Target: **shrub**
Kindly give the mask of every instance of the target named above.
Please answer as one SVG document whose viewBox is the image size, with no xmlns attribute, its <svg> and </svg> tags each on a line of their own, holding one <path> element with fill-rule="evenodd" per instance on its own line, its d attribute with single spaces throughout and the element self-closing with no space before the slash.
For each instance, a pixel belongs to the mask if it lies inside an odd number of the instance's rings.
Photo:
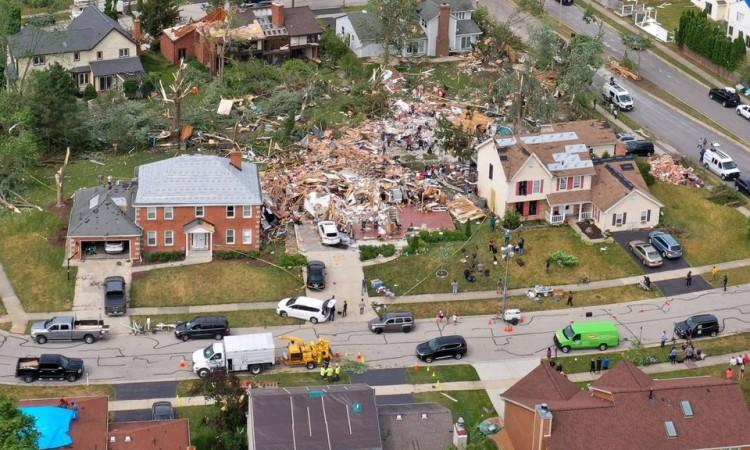
<svg viewBox="0 0 750 450">
<path fill-rule="evenodd" d="M 575 266 L 579 263 L 578 258 L 563 251 L 558 250 L 553 252 L 549 254 L 548 260 L 551 264 L 555 264 L 561 267 L 571 267 Z"/>
<path fill-rule="evenodd" d="M 84 90 L 83 95 L 83 99 L 87 101 L 95 98 L 98 96 L 97 92 L 95 88 L 92 84 L 87 84 Z"/>
<path fill-rule="evenodd" d="M 284 254 L 279 257 L 279 265 L 283 267 L 293 267 L 302 266 L 307 264 L 307 259 L 304 255 L 300 254 Z"/>
<path fill-rule="evenodd" d="M 467 240 L 470 234 L 467 237 L 466 233 L 459 230 L 445 230 L 429 232 L 423 229 L 419 234 L 419 239 L 426 243 L 434 243 L 443 242 L 462 241 Z"/>
<path fill-rule="evenodd" d="M 508 209 L 505 213 L 503 217 L 502 226 L 506 229 L 513 230 L 517 228 L 521 225 L 521 216 L 516 210 L 512 209 Z"/>
<path fill-rule="evenodd" d="M 396 250 L 395 246 L 391 244 L 385 244 L 381 245 L 374 246 L 368 245 L 364 245 L 359 247 L 360 253 L 360 260 L 363 261 L 374 259 L 378 257 L 378 255 L 382 255 L 385 257 L 393 256 L 395 254 Z"/>
<path fill-rule="evenodd" d="M 737 205 L 745 201 L 742 194 L 722 183 L 716 186 L 711 193 L 709 200 L 717 204 L 731 206 Z"/>
<path fill-rule="evenodd" d="M 470 238 L 472 234 L 472 230 L 471 221 L 469 220 L 468 219 L 464 226 L 464 233 L 466 238 L 468 239 Z"/>
<path fill-rule="evenodd" d="M 153 252 L 144 254 L 144 258 L 147 262 L 154 263 L 169 262 L 183 260 L 185 257 L 185 252 L 181 251 L 176 251 L 174 252 Z"/>
<path fill-rule="evenodd" d="M 404 248 L 402 253 L 408 255 L 413 255 L 417 253 L 421 250 L 425 248 L 419 236 L 412 236 L 407 239 L 407 246 Z"/>
<path fill-rule="evenodd" d="M 652 186 L 655 182 L 655 178 L 651 173 L 651 167 L 649 163 L 645 160 L 638 158 L 640 159 L 636 159 L 636 163 L 641 175 L 648 186 Z"/>
<path fill-rule="evenodd" d="M 214 251 L 214 258 L 221 260 L 230 260 L 251 258 L 255 258 L 259 257 L 259 253 L 251 251 L 250 252 L 230 251 Z"/>
<path fill-rule="evenodd" d="M 123 83 L 123 91 L 127 98 L 131 99 L 135 97 L 139 89 L 139 84 L 137 79 L 131 78 L 127 78 Z"/>
</svg>

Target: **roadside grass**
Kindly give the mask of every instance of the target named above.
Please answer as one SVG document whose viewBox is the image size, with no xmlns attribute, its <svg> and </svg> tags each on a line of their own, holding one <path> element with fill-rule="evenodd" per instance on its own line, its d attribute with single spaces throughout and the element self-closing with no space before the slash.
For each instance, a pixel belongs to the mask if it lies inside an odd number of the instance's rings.
<svg viewBox="0 0 750 450">
<path fill-rule="evenodd" d="M 494 442 L 481 434 L 478 429 L 479 424 L 484 420 L 490 418 L 497 417 L 497 413 L 494 408 L 486 391 L 484 390 L 469 390 L 465 391 L 452 391 L 444 393 L 440 392 L 429 392 L 413 394 L 416 401 L 421 403 L 428 402 L 438 403 L 451 410 L 454 422 L 460 417 L 464 419 L 469 435 L 469 441 L 472 449 L 483 450 L 495 450 L 497 447 Z M 458 401 L 454 401 L 450 398 L 452 398 Z"/>
<path fill-rule="evenodd" d="M 8 332 L 12 327 L 12 322 L 4 322 L 0 323 L 0 330 Z"/>
<path fill-rule="evenodd" d="M 692 265 L 702 265 L 747 258 L 750 257 L 750 243 L 748 239 L 746 218 L 736 209 L 716 204 L 708 200 L 709 191 L 688 186 L 680 186 L 657 182 L 650 187 L 651 192 L 665 205 L 664 212 L 660 225 L 680 230 L 676 235 L 683 248 L 685 257 Z M 715 229 L 721 229 L 722 233 L 715 233 Z"/>
<path fill-rule="evenodd" d="M 179 418 L 187 418 L 189 422 L 189 426 L 191 443 L 197 450 L 210 450 L 214 447 L 217 431 L 212 425 L 213 420 L 217 415 L 218 408 L 214 405 L 204 405 L 202 406 L 176 407 L 176 416 Z"/>
<path fill-rule="evenodd" d="M 260 267 L 253 262 L 241 261 L 215 261 L 205 264 L 158 269 L 136 275 L 131 284 L 131 307 L 158 306 L 178 306 L 263 301 L 275 301 L 286 297 L 303 294 L 303 282 L 300 276 L 290 274 L 273 266 Z"/>
<path fill-rule="evenodd" d="M 469 364 L 451 364 L 453 365 L 435 366 L 414 366 L 406 369 L 406 380 L 408 384 L 430 384 L 435 383 L 438 379 L 441 383 L 461 381 L 477 381 L 480 379 L 473 366 Z"/>
<path fill-rule="evenodd" d="M 402 303 L 389 304 L 390 310 L 410 311 L 418 318 L 434 318 L 439 310 L 443 310 L 449 316 L 456 313 L 459 317 L 478 315 L 497 314 L 502 306 L 502 298 L 499 294 L 497 299 L 450 301 L 438 302 Z M 604 305 L 634 301 L 643 299 L 660 297 L 661 293 L 657 288 L 647 292 L 631 285 L 584 291 L 573 291 L 574 307 Z M 509 297 L 508 304 L 510 308 L 519 308 L 524 313 L 535 311 L 562 309 L 567 308 L 566 304 L 567 296 L 558 301 L 548 299 L 537 301 L 521 296 Z"/>
<path fill-rule="evenodd" d="M 0 297 L 0 315 L 3 315 L 7 314 L 7 311 L 3 303 L 2 304 L 2 300 Z"/>
<path fill-rule="evenodd" d="M 364 267 L 365 276 L 368 280 L 381 279 L 398 295 L 450 292 L 453 278 L 459 282 L 461 291 L 496 290 L 499 280 L 504 277 L 505 266 L 498 255 L 498 265 L 493 265 L 492 254 L 488 248 L 488 241 L 493 238 L 499 246 L 503 244 L 503 231 L 499 229 L 492 233 L 486 220 L 482 225 L 472 224 L 474 230 L 479 229 L 470 241 L 437 243 L 429 245 L 427 254 L 411 256 L 402 256 L 386 263 Z M 548 227 L 524 230 L 514 233 L 511 241 L 516 244 L 521 237 L 525 238 L 526 255 L 516 255 L 510 265 L 509 289 L 539 285 L 552 285 L 575 283 L 585 275 L 592 280 L 610 279 L 640 274 L 641 270 L 625 251 L 615 244 L 595 245 L 586 245 L 573 230 L 566 227 Z M 561 250 L 577 257 L 580 264 L 571 268 L 552 266 L 549 273 L 545 273 L 545 262 L 551 252 Z M 477 261 L 490 271 L 490 277 L 478 274 L 475 282 L 469 284 L 462 274 L 469 266 L 472 253 L 477 253 Z M 448 274 L 443 278 L 438 278 L 435 272 L 443 268 Z M 370 296 L 376 296 L 376 292 L 371 289 Z M 521 267 L 519 261 L 525 263 Z"/>
<path fill-rule="evenodd" d="M 628 350 L 615 352 L 582 354 L 576 355 L 574 350 L 572 356 L 558 356 L 557 361 L 562 364 L 563 371 L 568 374 L 586 372 L 590 371 L 590 362 L 592 358 L 608 356 L 611 361 L 610 367 L 627 356 L 636 365 L 646 357 L 655 357 L 658 363 L 668 362 L 668 354 L 671 349 L 671 341 L 663 348 L 656 346 L 646 347 L 636 350 Z M 703 350 L 709 359 L 714 355 L 721 355 L 740 352 L 745 354 L 750 348 L 750 331 L 729 336 L 701 339 L 693 341 L 695 346 Z M 685 355 L 679 341 L 677 347 L 681 357 Z M 558 355 L 564 355 L 560 351 Z"/>
<path fill-rule="evenodd" d="M 718 271 L 717 280 L 712 280 L 709 275 L 703 278 L 715 287 L 722 287 L 722 279 L 725 274 L 728 278 L 728 285 L 736 285 L 750 283 L 750 266 L 746 266 L 737 268 Z"/>
<path fill-rule="evenodd" d="M 293 325 L 302 325 L 306 323 L 298 319 L 280 317 L 274 309 L 254 309 L 252 310 L 228 311 L 208 315 L 220 315 L 226 317 L 229 323 L 231 328 L 242 328 L 276 326 Z M 206 315 L 201 313 L 185 313 L 181 314 L 146 315 L 134 316 L 130 318 L 141 324 L 145 324 L 147 318 L 151 319 L 151 327 L 161 322 L 167 324 L 189 321 L 198 315 Z"/>
<path fill-rule="evenodd" d="M 0 384 L 0 393 L 10 396 L 18 400 L 29 399 L 40 399 L 66 397 L 91 396 L 98 395 L 108 396 L 110 399 L 114 399 L 114 387 L 111 385 L 105 385 L 93 384 L 88 386 L 80 384 L 71 384 L 52 386 L 40 386 Z"/>
<path fill-rule="evenodd" d="M 319 369 L 308 370 L 303 368 L 286 371 L 264 374 L 256 376 L 239 376 L 240 379 L 244 381 L 250 380 L 256 382 L 277 382 L 279 387 L 321 386 L 335 384 L 347 384 L 351 383 L 351 378 L 345 371 L 341 371 L 339 382 L 330 382 L 321 379 Z M 192 395 L 190 392 L 193 386 L 197 384 L 199 380 L 183 380 L 178 383 L 177 390 L 177 395 L 183 397 Z"/>
</svg>

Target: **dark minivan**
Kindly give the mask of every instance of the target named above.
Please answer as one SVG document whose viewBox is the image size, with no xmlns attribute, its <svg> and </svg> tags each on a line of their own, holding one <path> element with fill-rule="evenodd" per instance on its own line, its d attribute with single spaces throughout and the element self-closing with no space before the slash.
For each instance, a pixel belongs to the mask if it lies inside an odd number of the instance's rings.
<svg viewBox="0 0 750 450">
<path fill-rule="evenodd" d="M 417 345 L 416 350 L 416 354 L 419 359 L 427 363 L 431 363 L 435 359 L 447 358 L 452 357 L 456 359 L 460 359 L 467 353 L 467 344 L 464 337 L 457 335 L 438 337 L 426 342 Z"/>
<path fill-rule="evenodd" d="M 713 314 L 702 314 L 689 317 L 684 321 L 675 324 L 674 332 L 677 337 L 685 339 L 691 339 L 706 336 L 714 337 L 720 332 L 718 319 Z"/>
<path fill-rule="evenodd" d="M 227 319 L 222 316 L 198 316 L 187 322 L 181 322 L 177 324 L 174 332 L 176 337 L 184 341 L 194 338 L 213 338 L 217 340 L 221 340 L 225 336 L 230 334 L 230 328 Z"/>
</svg>

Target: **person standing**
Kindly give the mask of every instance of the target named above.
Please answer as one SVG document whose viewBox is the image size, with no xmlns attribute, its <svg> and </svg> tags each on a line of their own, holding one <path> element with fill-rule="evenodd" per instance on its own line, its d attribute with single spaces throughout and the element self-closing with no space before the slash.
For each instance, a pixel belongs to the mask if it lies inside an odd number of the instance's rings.
<svg viewBox="0 0 750 450">
<path fill-rule="evenodd" d="M 459 284 L 457 280 L 455 279 L 453 279 L 452 283 L 451 281 L 452 292 L 454 295 L 458 294 L 459 290 Z"/>
<path fill-rule="evenodd" d="M 601 373 L 602 365 L 602 361 L 601 357 L 597 357 L 596 360 L 596 372 L 597 374 Z"/>
<path fill-rule="evenodd" d="M 567 302 L 567 306 L 573 307 L 573 294 L 571 290 L 568 295 Z"/>
<path fill-rule="evenodd" d="M 457 314 L 453 313 L 451 317 L 451 320 L 454 326 L 458 325 L 457 324 L 458 318 Z"/>
<path fill-rule="evenodd" d="M 689 270 L 686 276 L 686 286 L 691 286 L 692 284 L 692 274 Z"/>
<path fill-rule="evenodd" d="M 445 315 L 443 311 L 441 310 L 439 310 L 436 316 L 436 321 L 439 326 L 445 318 Z"/>
<path fill-rule="evenodd" d="M 519 255 L 523 256 L 525 253 L 525 239 L 522 237 L 519 242 L 518 245 L 519 251 Z"/>
<path fill-rule="evenodd" d="M 727 291 L 728 277 L 726 274 L 723 277 L 722 283 L 723 287 L 723 291 L 725 292 Z"/>
<path fill-rule="evenodd" d="M 711 270 L 712 280 L 712 281 L 716 281 L 718 274 L 718 270 L 716 266 L 714 265 Z"/>
<path fill-rule="evenodd" d="M 740 365 L 740 370 L 739 379 L 741 382 L 744 378 L 745 368 L 745 365 L 743 364 Z"/>
<path fill-rule="evenodd" d="M 669 357 L 671 364 L 674 365 L 677 363 L 677 355 L 678 353 L 676 347 L 673 346 L 670 352 Z"/>
<path fill-rule="evenodd" d="M 552 351 L 551 347 L 548 347 L 546 353 L 548 361 L 550 358 L 551 360 L 552 355 Z"/>
<path fill-rule="evenodd" d="M 342 317 L 346 317 L 347 315 L 348 304 L 346 300 L 345 300 L 343 305 L 342 312 Z"/>
<path fill-rule="evenodd" d="M 359 304 L 359 309 L 360 315 L 362 315 L 364 314 L 365 306 L 366 306 L 365 303 L 364 298 L 361 298 L 361 300 Z"/>
<path fill-rule="evenodd" d="M 368 282 L 366 278 L 363 278 L 362 281 L 362 285 L 361 287 L 363 296 L 367 294 L 367 288 Z"/>
<path fill-rule="evenodd" d="M 660 338 L 661 348 L 665 347 L 665 345 L 668 339 L 667 332 L 664 330 L 663 330 Z"/>
<path fill-rule="evenodd" d="M 545 265 L 545 273 L 549 274 L 550 268 L 550 261 L 551 260 L 547 259 Z"/>
<path fill-rule="evenodd" d="M 330 309 L 329 315 L 329 319 L 331 322 L 335 321 L 335 317 L 336 311 L 335 305 L 332 305 Z"/>
<path fill-rule="evenodd" d="M 504 246 L 508 246 L 510 242 L 511 236 L 511 232 L 508 230 L 506 230 L 504 234 Z"/>
<path fill-rule="evenodd" d="M 590 372 L 591 374 L 595 374 L 596 370 L 596 362 L 594 358 L 591 358 L 590 365 Z"/>
<path fill-rule="evenodd" d="M 731 380 L 729 379 L 733 379 L 734 375 L 734 371 L 731 366 L 726 370 L 725 375 L 726 379 Z"/>
<path fill-rule="evenodd" d="M 493 214 L 490 218 L 489 224 L 492 232 L 495 232 L 496 228 L 496 223 L 497 219 L 495 215 Z"/>
</svg>

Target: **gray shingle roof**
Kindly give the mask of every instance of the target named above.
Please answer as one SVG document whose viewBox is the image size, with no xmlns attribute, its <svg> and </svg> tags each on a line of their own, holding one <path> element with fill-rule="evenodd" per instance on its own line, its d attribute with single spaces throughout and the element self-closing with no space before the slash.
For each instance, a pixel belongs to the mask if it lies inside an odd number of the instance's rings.
<svg viewBox="0 0 750 450">
<path fill-rule="evenodd" d="M 387 404 L 378 406 L 379 421 L 384 450 L 419 449 L 444 449 L 451 448 L 453 420 L 451 411 L 444 406 L 434 403 L 411 403 L 407 404 Z M 422 414 L 427 414 L 426 418 L 422 418 Z M 397 415 L 402 416 L 397 420 Z"/>
<path fill-rule="evenodd" d="M 376 15 L 366 12 L 350 12 L 348 15 L 354 29 L 360 41 L 370 41 L 375 40 L 379 33 L 381 32 L 382 27 L 380 22 Z"/>
<path fill-rule="evenodd" d="M 285 27 L 287 28 L 289 36 L 299 36 L 317 34 L 322 33 L 323 31 L 316 19 L 314 14 L 308 6 L 302 6 L 304 7 L 287 8 L 284 10 L 285 22 Z"/>
<path fill-rule="evenodd" d="M 65 30 L 43 30 L 29 26 L 24 27 L 19 33 L 9 37 L 9 44 L 12 54 L 17 57 L 23 57 L 31 54 L 40 55 L 75 52 L 89 50 L 93 48 L 106 36 L 112 31 L 116 30 L 132 41 L 130 34 L 116 21 L 105 15 L 95 6 L 85 7 L 79 16 L 71 22 Z"/>
<path fill-rule="evenodd" d="M 230 165 L 229 158 L 205 155 L 182 155 L 177 157 L 142 165 L 138 169 L 138 188 L 135 203 L 139 205 L 261 205 L 262 201 L 259 172 L 255 164 L 243 162 L 241 171 Z"/>
<path fill-rule="evenodd" d="M 67 236 L 76 237 L 100 237 L 105 238 L 109 236 L 140 236 L 142 231 L 134 222 L 134 211 L 132 205 L 132 199 L 134 187 L 119 185 L 114 185 L 111 189 L 101 186 L 80 189 L 75 193 L 73 206 L 71 210 Z M 124 205 L 126 210 L 121 209 L 118 203 Z"/>
<path fill-rule="evenodd" d="M 456 35 L 464 35 L 481 34 L 481 30 L 478 26 L 474 21 L 469 19 L 470 20 L 457 20 L 457 28 Z"/>
<path fill-rule="evenodd" d="M 443 3 L 449 4 L 451 12 L 473 11 L 475 8 L 471 0 L 427 0 L 418 5 L 420 9 L 419 12 L 420 16 L 426 21 L 433 19 L 439 15 L 439 5 Z"/>
<path fill-rule="evenodd" d="M 127 58 L 114 59 L 98 61 L 93 61 L 89 63 L 92 72 L 94 76 L 104 76 L 120 74 L 128 74 L 143 73 L 144 70 L 140 60 L 138 57 L 131 57 Z"/>
</svg>

